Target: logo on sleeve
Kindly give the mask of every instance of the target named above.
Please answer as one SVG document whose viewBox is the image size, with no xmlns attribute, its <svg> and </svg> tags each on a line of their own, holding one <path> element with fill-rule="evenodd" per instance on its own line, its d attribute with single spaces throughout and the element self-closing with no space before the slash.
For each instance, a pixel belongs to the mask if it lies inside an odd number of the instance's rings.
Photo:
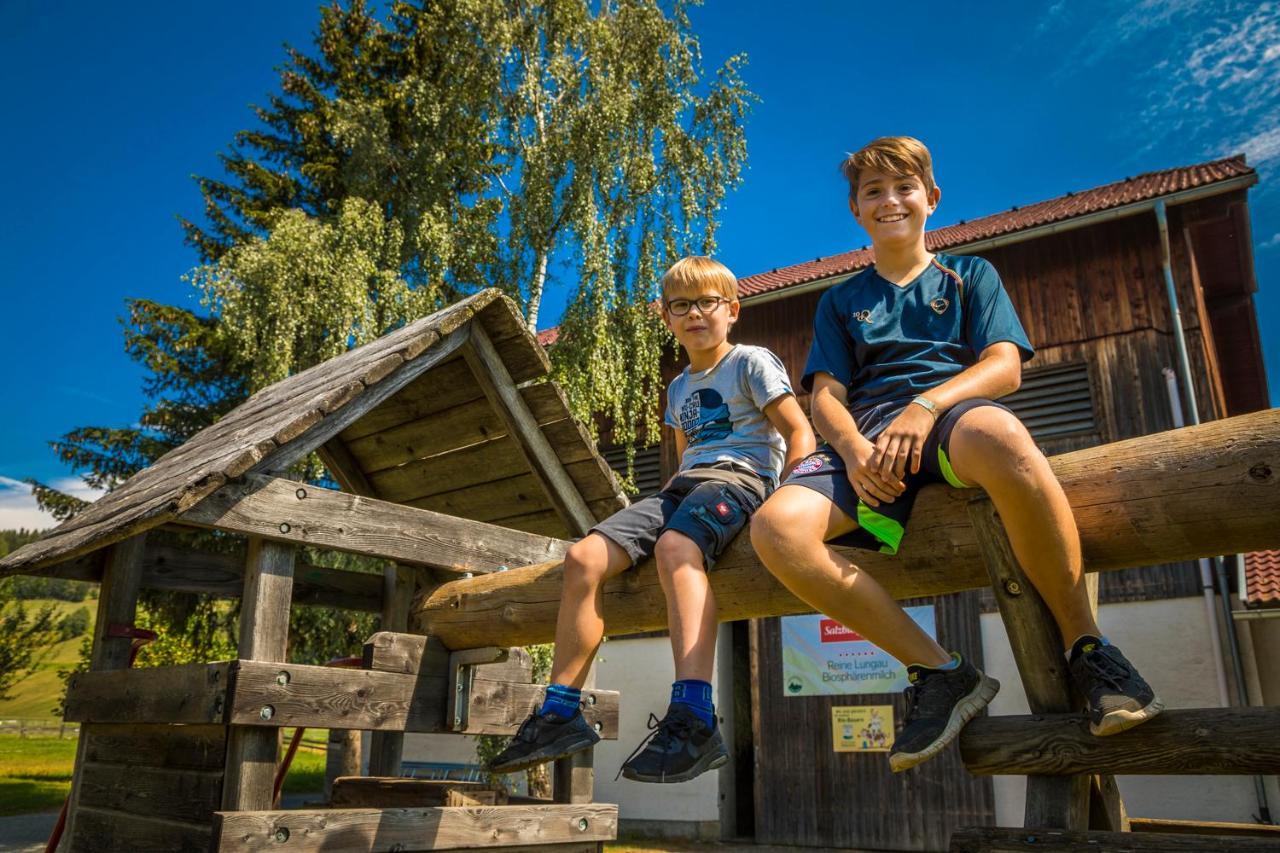
<svg viewBox="0 0 1280 853">
<path fill-rule="evenodd" d="M 871 312 L 869 309 L 864 309 L 853 314 L 853 319 L 862 323 L 871 323 L 872 319 Z"/>
<path fill-rule="evenodd" d="M 949 300 L 944 297 L 938 297 L 930 302 L 930 306 L 937 314 L 941 315 L 945 313 L 949 306 Z"/>
</svg>

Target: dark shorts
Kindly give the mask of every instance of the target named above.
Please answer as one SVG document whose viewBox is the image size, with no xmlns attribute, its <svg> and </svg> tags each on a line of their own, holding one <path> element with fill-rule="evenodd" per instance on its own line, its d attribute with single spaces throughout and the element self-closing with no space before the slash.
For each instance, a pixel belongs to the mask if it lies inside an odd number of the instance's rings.
<svg viewBox="0 0 1280 853">
<path fill-rule="evenodd" d="M 889 554 L 897 553 L 918 492 L 924 485 L 943 481 L 957 488 L 970 487 L 955 475 L 948 456 L 950 438 L 955 425 L 964 413 L 982 406 L 993 406 L 1012 412 L 1005 405 L 986 399 L 970 399 L 954 406 L 942 415 L 927 438 L 922 454 L 920 472 L 912 474 L 909 470 L 904 478 L 905 491 L 890 503 L 881 502 L 878 507 L 870 507 L 860 500 L 848 478 L 845 463 L 830 446 L 824 445 L 797 465 L 783 484 L 804 486 L 822 494 L 859 525 L 858 529 L 830 540 L 834 544 L 865 548 Z"/>
<path fill-rule="evenodd" d="M 662 491 L 641 500 L 611 516 L 591 529 L 622 547 L 636 564 L 652 556 L 658 538 L 667 530 L 678 531 L 694 541 L 702 551 L 706 568 L 710 569 L 723 551 L 748 522 L 751 515 L 763 503 L 770 490 L 769 484 L 757 475 L 726 464 L 706 467 L 696 467 L 679 473 L 668 482 Z"/>
</svg>

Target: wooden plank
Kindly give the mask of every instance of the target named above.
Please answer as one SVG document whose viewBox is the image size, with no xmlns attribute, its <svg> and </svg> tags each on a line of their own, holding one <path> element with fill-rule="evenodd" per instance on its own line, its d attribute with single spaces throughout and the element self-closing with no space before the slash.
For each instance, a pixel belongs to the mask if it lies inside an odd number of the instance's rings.
<svg viewBox="0 0 1280 853">
<path fill-rule="evenodd" d="M 201 771 L 184 768 L 176 769 L 88 762 L 81 768 L 80 805 L 148 817 L 156 817 L 193 823 L 210 824 L 222 796 L 222 767 L 212 771 Z"/>
<path fill-rule="evenodd" d="M 350 446 L 358 446 L 357 440 L 411 422 L 423 419 L 482 398 L 484 394 L 475 386 L 469 367 L 459 354 L 434 366 L 408 384 L 398 393 L 342 431 L 341 438 Z"/>
<path fill-rule="evenodd" d="M 69 677 L 64 719 L 70 722 L 97 723 L 223 723 L 228 687 L 230 663 L 222 662 L 139 669 L 74 673 Z"/>
<path fill-rule="evenodd" d="M 592 802 L 594 790 L 594 746 L 565 758 L 556 760 L 553 765 L 552 791 L 555 802 L 579 804 Z M 588 671 L 583 687 L 583 716 L 603 738 L 606 731 L 612 732 L 612 738 L 616 740 L 617 708 L 615 704 L 611 714 L 606 711 L 603 692 L 596 691 L 596 673 L 594 662 Z M 478 692 L 473 685 L 472 698 Z M 545 698 L 545 687 L 541 692 Z M 474 720 L 469 713 L 468 720 Z M 517 705 L 512 700 L 509 705 Z M 543 701 L 539 697 L 538 705 Z M 534 710 L 531 706 L 528 711 Z"/>
<path fill-rule="evenodd" d="M 531 712 L 541 706 L 545 696 L 546 685 L 489 679 L 478 672 L 467 692 L 468 704 L 462 733 L 512 735 Z M 583 714 L 586 720 L 597 728 L 597 733 L 606 739 L 617 739 L 620 692 L 591 689 L 583 692 L 584 707 Z"/>
<path fill-rule="evenodd" d="M 950 853 L 1053 853 L 1086 850 L 1090 853 L 1167 853 L 1217 851 L 1231 851 L 1235 853 L 1275 852 L 1278 845 L 1274 839 L 1231 836 L 1200 836 L 1172 833 L 1070 831 L 1051 828 L 1026 828 L 977 827 L 964 829 L 952 834 Z"/>
<path fill-rule="evenodd" d="M 444 713 L 447 703 L 447 679 L 444 675 L 408 674 L 241 660 L 238 664 L 233 695 L 230 699 L 228 722 L 241 726 L 340 728 L 380 731 L 446 732 Z"/>
<path fill-rule="evenodd" d="M 1280 546 L 1275 520 L 1280 514 L 1280 410 L 1269 410 L 1058 456 L 1050 460 L 1070 500 L 1081 531 L 1086 570 L 1094 572 Z M 494 644 L 513 647 L 553 639 L 563 573 L 553 563 L 446 583 L 424 598 L 411 617 L 411 630 L 435 635 L 452 650 Z M 913 518 L 929 522 L 910 526 L 902 549 L 896 558 L 860 549 L 840 549 L 898 599 L 939 595 L 989 585 L 965 504 L 972 494 L 931 485 L 920 492 Z M 717 563 L 711 576 L 720 621 L 811 612 L 759 564 L 747 536 L 739 536 Z M 610 634 L 629 634 L 665 628 L 665 601 L 653 562 L 649 561 L 604 585 L 603 612 Z M 1205 505 L 1229 508 L 1206 515 Z"/>
<path fill-rule="evenodd" d="M 292 582 L 296 548 L 254 537 L 250 539 L 246 560 L 245 589 L 240 613 L 239 652 L 242 657 L 262 661 L 282 661 L 286 660 Z M 270 808 L 273 803 L 273 788 L 279 733 L 274 729 L 238 726 L 232 728 L 228 744 L 222 806 L 227 809 L 241 810 Z M 241 667 L 237 666 L 236 677 L 240 676 Z"/>
<path fill-rule="evenodd" d="M 502 480 L 492 480 L 423 497 L 406 498 L 402 502 L 413 507 L 432 510 L 454 516 L 492 523 L 495 519 L 522 516 L 551 510 L 553 505 L 534 476 L 529 473 L 522 473 Z M 594 460 L 588 459 L 583 461 L 564 465 L 565 469 L 575 484 L 582 483 L 580 494 L 587 502 L 589 511 L 597 502 L 610 501 L 609 507 L 621 507 L 614 485 L 600 478 L 589 479 L 596 467 Z"/>
<path fill-rule="evenodd" d="M 86 742 L 85 761 L 90 762 L 197 770 L 222 770 L 225 756 L 227 730 L 225 725 L 177 725 L 129 723 L 125 724 L 96 724 L 82 727 L 81 736 Z"/>
<path fill-rule="evenodd" d="M 146 817 L 96 808 L 83 808 L 70 835 L 70 848 L 73 853 L 162 853 L 207 853 L 213 840 L 213 832 L 210 826 L 154 817 Z"/>
<path fill-rule="evenodd" d="M 317 453 L 326 468 L 343 490 L 355 494 L 370 497 L 376 497 L 374 490 L 354 457 L 340 436 L 336 436 L 317 449 Z"/>
<path fill-rule="evenodd" d="M 403 632 L 407 626 L 409 604 L 416 590 L 416 579 L 412 570 L 402 566 L 391 566 L 384 571 L 384 605 L 381 622 L 381 630 Z M 400 776 L 404 736 L 402 732 L 374 732 L 371 737 L 369 772 L 372 776 Z"/>
<path fill-rule="evenodd" d="M 562 556 L 570 543 L 379 500 L 329 490 L 289 480 L 247 474 L 239 481 L 228 485 L 181 517 L 182 522 L 260 537 L 274 541 L 308 545 L 460 571 L 490 571 L 501 566 L 522 565 Z"/>
<path fill-rule="evenodd" d="M 585 535 L 595 521 L 582 496 L 564 468 L 563 463 L 552 448 L 525 402 L 518 392 L 508 370 L 482 328 L 475 327 L 469 343 L 463 353 L 490 403 L 502 418 L 534 475 L 573 534 L 577 536 Z"/>
<path fill-rule="evenodd" d="M 1068 671 L 1061 638 L 1051 613 L 1017 562 L 1004 528 L 990 499 L 985 497 L 970 502 L 968 510 L 1030 707 L 1036 713 L 1066 712 L 1074 709 L 1076 703 L 1068 683 Z M 1088 776 L 1060 777 L 1030 775 L 1027 780 L 1024 825 L 1036 827 L 1045 826 L 1067 829 L 1087 829 L 1089 825 L 1091 781 Z"/>
<path fill-rule="evenodd" d="M 1131 817 L 1132 832 L 1153 832 L 1202 835 L 1260 837 L 1280 840 L 1280 826 L 1268 824 L 1252 824 L 1217 822 L 1209 822 Z"/>
<path fill-rule="evenodd" d="M 405 809 L 342 809 L 219 813 L 213 829 L 219 850 L 246 853 L 284 849 L 283 836 L 290 851 L 323 851 L 327 853 L 352 853 L 374 849 L 408 851 L 487 847 L 504 848 L 541 843 L 576 843 L 611 840 L 617 836 L 617 806 L 592 804 L 582 805 L 467 807 L 440 807 Z"/>
<path fill-rule="evenodd" d="M 335 780 L 331 808 L 412 808 L 451 805 L 447 801 L 451 792 L 459 792 L 479 800 L 483 794 L 489 794 L 490 803 L 470 803 L 476 805 L 505 805 L 507 800 L 505 792 L 481 782 L 349 776 Z"/>
<path fill-rule="evenodd" d="M 401 633 L 393 631 L 379 631 L 372 635 L 363 647 L 363 667 L 367 669 L 408 674 L 416 674 L 421 671 L 436 674 L 446 672 L 449 664 L 449 652 L 437 639 L 423 635 Z"/>
<path fill-rule="evenodd" d="M 1105 739 L 1090 735 L 1086 718 L 1080 714 L 1029 715 L 976 718 L 960 735 L 960 752 L 971 774 L 1058 775 L 1085 773 L 1198 775 L 1272 775 L 1280 773 L 1280 707 L 1171 709 L 1141 726 Z"/>
</svg>

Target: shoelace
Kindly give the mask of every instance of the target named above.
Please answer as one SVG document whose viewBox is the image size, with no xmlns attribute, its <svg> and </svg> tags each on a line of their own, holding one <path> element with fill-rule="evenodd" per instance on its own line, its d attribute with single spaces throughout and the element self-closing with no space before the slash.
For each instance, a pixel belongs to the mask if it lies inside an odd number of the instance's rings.
<svg viewBox="0 0 1280 853">
<path fill-rule="evenodd" d="M 694 731 L 694 720 L 689 717 L 670 714 L 660 720 L 651 712 L 646 726 L 651 732 L 624 761 L 622 765 L 624 767 L 648 747 L 651 742 L 665 752 L 677 738 L 686 737 Z M 615 777 L 615 781 L 621 777 L 621 767 Z"/>
<path fill-rule="evenodd" d="M 1101 649 L 1082 654 L 1083 664 L 1091 673 L 1115 690 L 1123 690 L 1123 680 L 1129 678 L 1131 674 L 1129 668 L 1120 663 Z"/>
<path fill-rule="evenodd" d="M 922 711 L 927 716 L 939 716 L 948 713 L 953 702 L 951 694 L 955 692 L 942 672 L 926 676 L 919 684 L 910 686 L 905 691 L 908 704 L 907 721 L 915 720 Z"/>
<path fill-rule="evenodd" d="M 536 714 L 527 717 L 518 730 L 514 737 L 515 741 L 530 743 L 536 741 L 536 724 L 539 718 Z"/>
</svg>

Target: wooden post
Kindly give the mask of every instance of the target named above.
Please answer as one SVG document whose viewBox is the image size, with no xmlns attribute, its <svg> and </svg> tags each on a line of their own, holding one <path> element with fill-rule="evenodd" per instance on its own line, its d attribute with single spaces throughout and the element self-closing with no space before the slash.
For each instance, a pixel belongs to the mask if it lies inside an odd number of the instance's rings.
<svg viewBox="0 0 1280 853">
<path fill-rule="evenodd" d="M 1063 713 L 1075 710 L 1062 643 L 1054 618 L 1018 564 L 1003 526 L 991 501 L 984 496 L 969 503 L 968 510 L 983 560 L 989 573 L 994 593 L 1032 713 Z M 1091 776 L 1064 777 L 1028 776 L 1024 822 L 1025 827 L 1085 830 L 1089 823 L 1089 797 Z"/>
<path fill-rule="evenodd" d="M 526 459 L 531 470 L 573 536 L 583 536 L 595 523 L 595 518 L 545 436 L 513 381 L 507 368 L 482 327 L 478 322 L 471 327 L 471 338 L 463 353 L 485 395 L 506 425 L 510 436 Z"/>
<path fill-rule="evenodd" d="M 361 732 L 356 730 L 338 729 L 330 729 L 327 744 L 324 789 L 324 798 L 327 803 L 332 801 L 334 780 L 340 777 L 360 776 L 361 772 Z"/>
<path fill-rule="evenodd" d="M 90 671 L 128 669 L 132 638 L 108 636 L 110 625 L 132 625 L 136 615 L 137 598 L 141 583 L 146 534 L 140 534 L 110 546 L 106 556 L 100 589 L 90 662 Z M 89 735 L 89 727 L 81 725 L 77 745 L 74 776 L 69 797 L 68 819 L 64 837 L 67 841 L 67 850 L 73 849 L 81 781 Z"/>
<path fill-rule="evenodd" d="M 380 631 L 404 632 L 407 627 L 409 610 L 416 587 L 416 574 L 413 569 L 402 566 L 388 567 L 384 573 L 384 599 Z M 400 776 L 404 737 L 401 732 L 374 732 L 371 737 L 369 764 L 369 776 Z"/>
<path fill-rule="evenodd" d="M 296 549 L 291 546 L 254 538 L 250 539 L 246 558 L 245 585 L 240 618 L 239 656 L 243 659 L 276 662 L 286 661 L 289 617 Z M 279 729 L 272 727 L 232 726 L 228 743 L 222 802 L 223 810 L 236 811 L 270 810 L 273 805 L 273 786 L 278 745 Z M 266 720 L 275 710 L 265 704 L 261 710 Z"/>
<path fill-rule="evenodd" d="M 571 804 L 592 803 L 594 780 L 594 748 L 590 748 L 570 757 L 558 760 L 554 763 L 553 778 L 553 800 L 558 803 Z M 584 697 L 595 685 L 594 654 L 592 664 L 583 686 Z"/>
</svg>

